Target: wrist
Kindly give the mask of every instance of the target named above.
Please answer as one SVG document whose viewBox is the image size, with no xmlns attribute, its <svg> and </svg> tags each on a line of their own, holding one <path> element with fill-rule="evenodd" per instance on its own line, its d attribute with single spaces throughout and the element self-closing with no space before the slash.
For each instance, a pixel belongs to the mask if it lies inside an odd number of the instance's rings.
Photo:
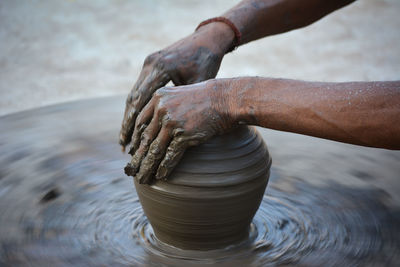
<svg viewBox="0 0 400 267">
<path fill-rule="evenodd" d="M 235 98 L 231 96 L 231 84 L 230 79 L 213 79 L 207 81 L 207 87 L 212 104 L 211 107 L 218 115 L 218 120 L 220 120 L 221 126 L 221 130 L 222 128 L 224 133 L 236 125 L 237 125 L 237 119 L 234 105 L 235 103 L 231 100 Z"/>
<path fill-rule="evenodd" d="M 206 36 L 208 43 L 207 45 L 212 45 L 215 50 L 220 53 L 225 54 L 231 49 L 234 44 L 235 38 L 235 34 L 229 26 L 224 23 L 220 22 L 213 22 L 203 26 L 198 29 L 195 33 L 203 36 Z"/>
<path fill-rule="evenodd" d="M 257 102 L 261 97 L 259 87 L 260 89 L 260 79 L 257 77 L 239 77 L 235 78 L 226 79 L 224 87 L 226 91 L 225 94 L 225 98 L 228 103 L 227 107 L 228 107 L 227 113 L 229 113 L 230 118 L 234 124 L 239 125 L 258 125 L 258 115 Z"/>
</svg>

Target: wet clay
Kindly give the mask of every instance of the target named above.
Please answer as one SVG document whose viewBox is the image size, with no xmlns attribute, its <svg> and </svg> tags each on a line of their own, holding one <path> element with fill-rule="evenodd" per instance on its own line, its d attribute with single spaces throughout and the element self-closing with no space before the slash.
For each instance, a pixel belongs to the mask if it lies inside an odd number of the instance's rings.
<svg viewBox="0 0 400 267">
<path fill-rule="evenodd" d="M 161 241 L 178 248 L 194 250 L 208 250 L 221 248 L 238 243 L 248 237 L 250 224 L 258 208 L 263 196 L 268 182 L 271 159 L 265 144 L 254 128 L 242 126 L 230 133 L 212 138 L 206 143 L 186 151 L 182 160 L 173 172 L 167 181 L 157 180 L 153 185 L 140 184 L 134 179 L 137 192 L 145 213 L 151 224 L 157 238 Z"/>
<path fill-rule="evenodd" d="M 275 132 L 268 134 L 268 147 L 274 158 L 267 189 L 262 198 L 260 206 L 250 225 L 247 238 L 231 246 L 210 251 L 178 249 L 158 239 L 141 206 L 132 181 L 122 171 L 130 156 L 122 153 L 116 143 L 124 98 L 114 97 L 68 103 L 14 114 L 0 118 L 0 266 L 227 266 L 294 266 L 397 266 L 400 261 L 399 206 L 390 204 L 396 197 L 379 185 L 396 188 L 399 181 L 397 168 L 400 157 L 398 152 L 369 149 Z"/>
</svg>

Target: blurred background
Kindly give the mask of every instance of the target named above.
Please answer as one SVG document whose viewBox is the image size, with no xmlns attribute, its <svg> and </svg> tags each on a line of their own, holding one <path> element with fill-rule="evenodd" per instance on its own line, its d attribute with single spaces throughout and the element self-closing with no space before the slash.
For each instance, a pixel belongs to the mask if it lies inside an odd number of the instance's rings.
<svg viewBox="0 0 400 267">
<path fill-rule="evenodd" d="M 53 0 L 1 0 L 0 8 L 0 115 L 71 100 L 128 93 L 140 71 L 144 58 L 149 54 L 166 46 L 191 33 L 202 20 L 221 14 L 239 1 L 161 0 L 133 1 L 115 0 L 111 1 Z M 360 0 L 306 28 L 267 38 L 246 45 L 227 55 L 222 64 L 218 77 L 227 77 L 253 75 L 325 81 L 376 80 L 388 80 L 399 79 L 400 69 L 400 0 Z"/>
</svg>

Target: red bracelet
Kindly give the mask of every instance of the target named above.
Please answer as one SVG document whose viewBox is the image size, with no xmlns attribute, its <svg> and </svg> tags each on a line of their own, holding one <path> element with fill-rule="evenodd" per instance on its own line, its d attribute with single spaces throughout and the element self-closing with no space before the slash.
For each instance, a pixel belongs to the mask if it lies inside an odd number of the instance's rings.
<svg viewBox="0 0 400 267">
<path fill-rule="evenodd" d="M 196 31 L 201 27 L 207 24 L 214 22 L 220 22 L 224 23 L 230 27 L 234 33 L 235 35 L 235 40 L 232 46 L 229 50 L 228 52 L 230 52 L 237 48 L 240 45 L 241 41 L 241 33 L 235 25 L 228 19 L 224 17 L 217 17 L 209 19 L 208 19 L 200 23 L 197 27 L 195 31 Z"/>
</svg>

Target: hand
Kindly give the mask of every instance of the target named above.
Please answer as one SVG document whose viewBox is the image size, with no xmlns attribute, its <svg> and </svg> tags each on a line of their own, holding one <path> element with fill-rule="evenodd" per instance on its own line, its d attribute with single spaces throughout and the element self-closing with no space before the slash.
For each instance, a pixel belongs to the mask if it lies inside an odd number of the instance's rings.
<svg viewBox="0 0 400 267">
<path fill-rule="evenodd" d="M 138 116 L 133 134 L 131 148 L 129 153 L 133 155 L 131 162 L 125 168 L 126 175 L 135 176 L 139 183 L 150 183 L 155 174 L 156 179 L 166 179 L 181 158 L 187 147 L 197 145 L 205 141 L 216 134 L 221 134 L 226 132 L 233 126 L 233 122 L 228 113 L 225 98 L 222 93 L 222 89 L 217 89 L 218 85 L 217 80 L 208 80 L 210 81 L 191 85 L 167 88 L 163 88 L 156 91 L 151 99 Z"/>
<path fill-rule="evenodd" d="M 147 57 L 144 63 L 142 70 L 136 83 L 127 98 L 125 111 L 120 134 L 120 143 L 124 150 L 126 145 L 130 143 L 137 116 L 156 90 L 164 86 L 171 80 L 176 85 L 190 84 L 206 80 L 215 77 L 219 69 L 223 57 L 230 47 L 233 41 L 234 35 L 232 31 L 227 25 L 218 22 L 205 25 L 189 36 L 162 50 Z"/>
</svg>

